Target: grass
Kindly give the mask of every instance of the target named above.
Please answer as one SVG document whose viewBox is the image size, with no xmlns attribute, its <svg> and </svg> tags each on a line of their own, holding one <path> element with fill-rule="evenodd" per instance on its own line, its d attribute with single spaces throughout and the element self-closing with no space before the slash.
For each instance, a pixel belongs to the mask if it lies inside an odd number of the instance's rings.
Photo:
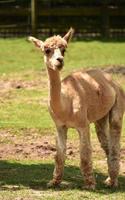
<svg viewBox="0 0 125 200">
<path fill-rule="evenodd" d="M 95 191 L 82 190 L 82 178 L 79 169 L 77 160 L 74 164 L 72 160 L 67 161 L 65 168 L 65 173 L 63 182 L 60 188 L 51 189 L 47 189 L 46 185 L 50 179 L 53 171 L 53 162 L 49 160 L 45 160 L 40 162 L 34 161 L 19 161 L 21 162 L 13 161 L 0 161 L 0 169 L 2 176 L 0 176 L 0 182 L 1 192 L 0 199 L 5 198 L 5 195 L 9 196 L 9 200 L 14 199 L 21 197 L 23 199 L 44 199 L 48 200 L 53 199 L 60 199 L 58 200 L 65 199 L 93 199 L 91 200 L 98 199 L 117 199 L 124 200 L 124 185 L 125 177 L 119 177 L 120 184 L 120 188 L 116 190 L 117 189 L 112 189 L 106 188 L 102 182 L 106 179 L 106 175 L 102 169 L 96 168 L 95 174 L 97 182 L 97 186 Z"/>
<path fill-rule="evenodd" d="M 43 63 L 43 59 L 41 53 L 31 44 L 24 39 L 10 39 L 2 40 L 1 38 L 0 43 L 1 48 L 0 49 L 0 74 L 1 80 L 12 82 L 12 81 L 19 82 L 24 82 L 27 84 L 31 84 L 32 80 L 36 82 L 36 86 L 32 89 L 31 87 L 30 90 L 23 88 L 19 90 L 15 88 L 8 92 L 8 98 L 2 94 L 1 101 L 5 101 L 0 108 L 1 113 L 0 122 L 1 127 L 17 126 L 17 127 L 43 127 L 45 128 L 50 126 L 51 122 L 48 116 L 46 104 L 42 105 L 39 103 L 47 100 L 47 76 L 45 72 L 45 68 Z M 73 42 L 69 45 L 69 49 L 67 51 L 65 62 L 65 67 L 63 71 L 63 77 L 67 74 L 74 70 L 81 68 L 94 67 L 98 67 L 108 65 L 120 65 L 125 63 L 124 51 L 125 49 L 125 43 L 113 41 L 109 42 L 99 41 L 79 41 L 77 42 Z M 122 77 L 122 85 L 124 86 L 125 81 Z M 40 110 L 40 112 L 36 112 L 36 110 Z M 49 119 L 48 122 L 44 119 Z M 26 117 L 30 115 L 32 117 Z"/>
<path fill-rule="evenodd" d="M 93 67 L 97 66 L 96 67 L 108 65 L 113 65 L 113 64 L 117 65 L 124 64 L 125 62 L 124 57 L 124 53 L 125 43 L 117 42 L 116 43 L 112 42 L 91 41 L 89 42 L 75 42 L 70 44 L 70 48 L 66 58 L 66 63 L 68 67 L 67 66 L 66 70 L 71 69 Z"/>
<path fill-rule="evenodd" d="M 44 135 L 45 133 L 52 134 L 54 131 L 54 125 L 49 115 L 47 107 L 47 97 L 48 93 L 47 82 L 47 78 L 42 56 L 40 52 L 24 39 L 0 39 L 0 109 L 0 126 L 1 134 L 3 130 L 9 130 L 11 134 L 18 136 L 19 132 L 26 138 L 25 129 L 35 129 L 38 134 Z M 15 160 L 7 159 L 9 160 L 0 160 L 0 200 L 14 200 L 18 199 L 29 200 L 39 200 L 43 199 L 47 200 L 56 199 L 60 200 L 71 199 L 106 200 L 104 199 L 112 200 L 116 199 L 123 200 L 125 197 L 125 177 L 123 172 L 119 178 L 120 182 L 120 187 L 115 190 L 106 188 L 102 182 L 105 178 L 107 174 L 106 163 L 104 155 L 103 156 L 100 149 L 94 156 L 93 160 L 94 162 L 95 175 L 97 180 L 97 187 L 95 191 L 90 191 L 82 190 L 82 177 L 79 168 L 79 159 L 67 159 L 66 164 L 64 178 L 61 188 L 55 189 L 47 189 L 46 184 L 51 179 L 53 170 L 53 158 L 37 160 L 24 159 L 18 159 L 15 154 Z M 116 41 L 75 41 L 70 44 L 66 54 L 65 65 L 62 75 L 63 77 L 72 71 L 78 69 L 92 67 L 98 67 L 112 65 L 125 65 L 125 58 L 124 54 L 125 50 L 125 43 Z M 125 90 L 125 80 L 124 76 L 118 75 L 113 78 L 118 80 Z M 79 140 L 74 130 L 70 130 L 69 135 L 69 140 Z M 94 128 L 92 125 L 91 128 L 93 142 L 96 141 Z M 124 133 L 122 136 L 122 147 L 125 147 Z M 125 131 L 125 121 L 124 119 L 123 128 L 123 134 Z M 9 144 L 9 139 L 4 141 Z M 97 148 L 97 141 L 95 147 Z"/>
<path fill-rule="evenodd" d="M 40 69 L 40 60 L 41 60 L 39 56 L 37 56 L 37 51 L 32 48 L 31 47 L 26 40 L 22 39 L 10 39 L 2 40 L 1 38 L 0 42 L 1 46 L 0 51 L 1 59 L 0 63 L 2 67 L 0 67 L 0 73 L 9 73 L 22 71 L 29 70 L 34 70 Z M 28 55 L 27 53 L 28 51 Z"/>
<path fill-rule="evenodd" d="M 69 48 L 68 48 L 65 60 L 65 70 L 68 72 L 72 71 L 72 69 L 82 68 L 87 67 L 91 67 L 103 65 L 113 65 L 113 64 L 117 65 L 124 64 L 125 62 L 124 51 L 125 47 L 125 43 L 123 42 L 109 41 L 111 42 L 97 41 L 78 41 L 70 43 Z M 28 70 L 38 70 L 44 69 L 43 59 L 40 52 L 31 44 L 24 39 L 5 39 L 7 40 L 0 39 L 0 47 L 1 45 L 0 52 L 1 59 L 0 62 L 0 72 L 1 74 L 6 73 L 13 73 L 20 72 Z"/>
</svg>

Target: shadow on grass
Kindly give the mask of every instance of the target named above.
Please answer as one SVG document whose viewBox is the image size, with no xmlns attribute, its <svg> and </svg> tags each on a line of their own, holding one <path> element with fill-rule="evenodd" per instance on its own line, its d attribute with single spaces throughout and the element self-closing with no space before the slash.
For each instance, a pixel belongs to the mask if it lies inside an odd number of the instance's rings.
<svg viewBox="0 0 125 200">
<path fill-rule="evenodd" d="M 23 188 L 29 188 L 37 190 L 49 190 L 47 187 L 47 183 L 51 180 L 54 166 L 53 164 L 46 163 L 28 164 L 24 164 L 17 162 L 2 161 L 4 160 L 0 161 L 0 190 L 19 190 Z M 52 188 L 55 190 L 74 190 L 72 189 L 82 190 L 83 183 L 81 174 L 79 168 L 75 166 L 65 166 L 65 172 L 64 176 L 63 181 L 60 187 L 56 188 Z M 97 183 L 96 190 L 92 192 L 105 194 L 109 193 L 118 192 L 125 192 L 125 177 L 123 176 L 122 175 L 119 179 L 120 185 L 117 189 L 114 189 L 106 188 L 103 182 L 106 178 L 103 174 L 96 170 L 95 175 Z"/>
</svg>

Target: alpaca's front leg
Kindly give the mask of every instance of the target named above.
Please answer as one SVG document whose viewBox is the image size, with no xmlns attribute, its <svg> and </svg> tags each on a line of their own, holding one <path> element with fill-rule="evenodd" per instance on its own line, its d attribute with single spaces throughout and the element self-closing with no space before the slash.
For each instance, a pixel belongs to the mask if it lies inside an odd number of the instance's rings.
<svg viewBox="0 0 125 200">
<path fill-rule="evenodd" d="M 55 186 L 60 184 L 63 176 L 64 166 L 65 159 L 66 149 L 67 132 L 67 129 L 64 125 L 63 127 L 57 127 L 56 145 L 57 151 L 55 157 L 55 168 L 53 174 L 53 178 L 51 182 L 50 180 L 49 186 Z"/>
<path fill-rule="evenodd" d="M 84 177 L 85 187 L 87 189 L 94 189 L 95 187 L 95 180 L 93 175 L 92 162 L 92 152 L 90 140 L 89 127 L 89 126 L 84 127 L 86 128 L 82 128 L 78 129 L 79 134 L 80 138 L 80 160 L 81 158 L 80 163 L 81 171 Z"/>
</svg>

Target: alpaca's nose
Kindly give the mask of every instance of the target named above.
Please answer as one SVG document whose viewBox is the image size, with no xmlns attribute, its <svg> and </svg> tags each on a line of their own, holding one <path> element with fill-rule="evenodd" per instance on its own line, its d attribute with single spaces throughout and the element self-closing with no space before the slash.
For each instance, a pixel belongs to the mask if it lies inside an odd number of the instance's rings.
<svg viewBox="0 0 125 200">
<path fill-rule="evenodd" d="M 57 59 L 61 64 L 63 61 L 63 57 L 58 57 Z"/>
</svg>

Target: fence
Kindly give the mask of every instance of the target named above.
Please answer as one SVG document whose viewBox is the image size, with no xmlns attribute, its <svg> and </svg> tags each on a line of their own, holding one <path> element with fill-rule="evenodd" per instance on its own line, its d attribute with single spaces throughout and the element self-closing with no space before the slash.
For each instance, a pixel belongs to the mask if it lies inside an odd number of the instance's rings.
<svg viewBox="0 0 125 200">
<path fill-rule="evenodd" d="M 25 36 L 30 34 L 35 35 L 39 34 L 42 35 L 50 35 L 54 33 L 63 33 L 71 26 L 75 28 L 77 37 L 125 37 L 125 0 L 80 0 L 19 0 L 0 0 L 0 37 Z"/>
</svg>

